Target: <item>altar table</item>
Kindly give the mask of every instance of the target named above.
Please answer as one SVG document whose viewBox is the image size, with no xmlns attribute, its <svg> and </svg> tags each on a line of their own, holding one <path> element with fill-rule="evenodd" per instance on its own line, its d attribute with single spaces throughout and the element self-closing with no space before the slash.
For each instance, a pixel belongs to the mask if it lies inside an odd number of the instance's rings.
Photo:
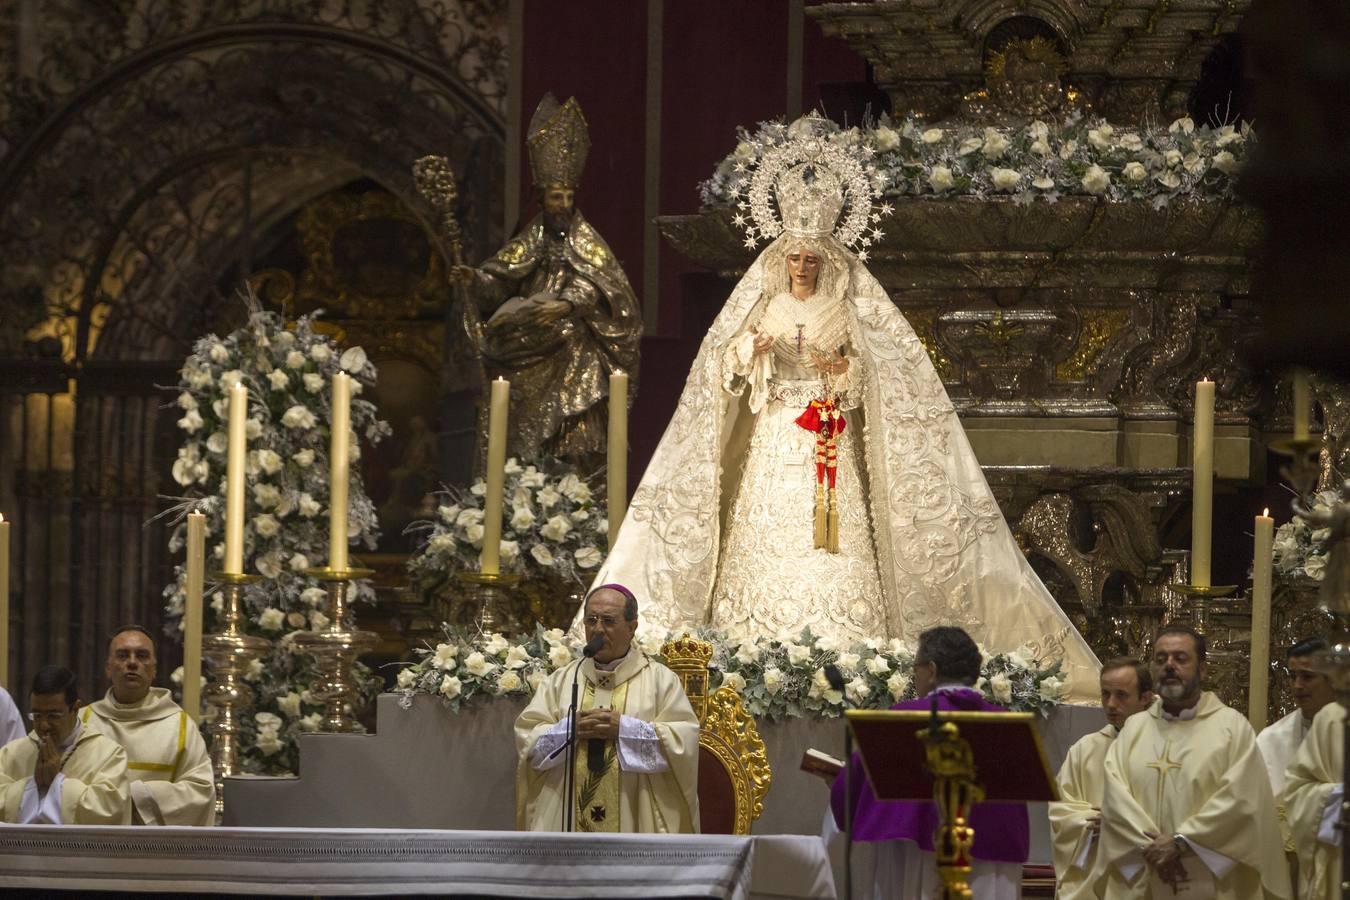
<svg viewBox="0 0 1350 900">
<path fill-rule="evenodd" d="M 735 900 L 790 900 L 836 896 L 829 863 L 820 839 L 800 836 L 620 835 L 385 829 L 187 828 L 40 826 L 0 826 L 0 889 L 355 896 L 364 895 L 422 894 L 560 898 L 731 898 Z"/>
</svg>

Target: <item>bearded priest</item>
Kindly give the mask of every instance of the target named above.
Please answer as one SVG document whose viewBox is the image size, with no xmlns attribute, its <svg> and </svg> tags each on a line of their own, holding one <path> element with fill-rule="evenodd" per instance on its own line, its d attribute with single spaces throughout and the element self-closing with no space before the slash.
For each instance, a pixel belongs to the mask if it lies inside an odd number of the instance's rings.
<svg viewBox="0 0 1350 900">
<path fill-rule="evenodd" d="M 1146 713 L 1130 717 L 1106 755 L 1100 843 L 1092 876 L 1098 895 L 1109 900 L 1173 897 L 1184 888 L 1190 896 L 1237 900 L 1287 900 L 1292 896 L 1274 799 L 1252 728 L 1245 717 L 1200 687 L 1207 671 L 1205 638 L 1189 627 L 1169 624 L 1158 631 L 1153 641 L 1152 672 L 1159 697 Z"/>
<path fill-rule="evenodd" d="M 1104 788 L 1104 758 L 1127 719 L 1148 709 L 1153 701 L 1152 678 L 1148 666 L 1134 659 L 1122 657 L 1104 662 L 1100 676 L 1101 697 L 1108 724 L 1099 731 L 1085 736 L 1071 747 L 1056 778 L 1061 800 L 1048 804 L 1054 866 L 1057 880 L 1056 896 L 1062 900 L 1088 900 L 1096 897 L 1090 878 L 1095 860 L 1102 816 L 1101 807 Z"/>
<path fill-rule="evenodd" d="M 120 744 L 127 751 L 133 824 L 181 826 L 207 826 L 215 824 L 215 794 L 213 770 L 207 749 L 194 720 L 173 700 L 168 689 L 152 686 L 157 670 L 154 639 L 139 625 L 126 625 L 115 632 L 109 641 L 105 672 L 112 684 L 105 697 L 84 708 L 81 718 Z"/>
<path fill-rule="evenodd" d="M 564 830 L 564 803 L 573 803 L 574 830 L 589 832 L 697 833 L 698 829 L 697 767 L 699 722 L 677 677 L 666 666 L 648 659 L 633 642 L 639 619 L 636 595 L 621 585 L 607 584 L 590 591 L 583 608 L 588 657 L 559 669 L 540 685 L 514 727 L 519 760 L 516 779 L 517 827 L 522 830 Z M 566 744 L 569 727 L 568 714 L 573 682 L 579 679 L 573 798 L 567 798 Z"/>
</svg>

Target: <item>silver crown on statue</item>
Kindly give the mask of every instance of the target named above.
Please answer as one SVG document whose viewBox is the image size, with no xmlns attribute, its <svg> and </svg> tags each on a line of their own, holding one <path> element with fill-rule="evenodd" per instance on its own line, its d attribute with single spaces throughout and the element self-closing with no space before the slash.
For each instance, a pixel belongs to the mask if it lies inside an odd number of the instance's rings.
<svg viewBox="0 0 1350 900">
<path fill-rule="evenodd" d="M 858 248 L 859 259 L 867 259 L 867 247 L 883 236 L 876 223 L 891 210 L 888 204 L 875 211 L 872 205 L 883 177 L 863 164 L 863 158 L 871 155 L 871 147 L 849 144 L 828 133 L 831 124 L 814 111 L 785 129 L 787 140 L 766 150 L 751 174 L 741 176 L 735 186 L 743 193 L 734 222 L 745 229 L 745 245 L 752 249 L 762 240 L 772 240 L 785 233 L 806 237 L 819 237 L 831 234 L 845 246 Z"/>
</svg>

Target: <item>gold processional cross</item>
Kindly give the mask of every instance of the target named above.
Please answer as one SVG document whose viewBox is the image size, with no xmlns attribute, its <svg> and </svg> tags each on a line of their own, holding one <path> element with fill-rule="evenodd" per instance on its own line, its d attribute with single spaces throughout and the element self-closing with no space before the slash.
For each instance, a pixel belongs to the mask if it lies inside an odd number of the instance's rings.
<svg viewBox="0 0 1350 900">
<path fill-rule="evenodd" d="M 1157 803 L 1155 809 L 1155 814 L 1162 809 L 1165 784 L 1168 773 L 1173 769 L 1182 769 L 1181 762 L 1170 759 L 1170 748 L 1171 740 L 1168 739 L 1158 759 L 1146 764 L 1149 768 L 1154 768 L 1158 773 L 1158 780 Z"/>
</svg>

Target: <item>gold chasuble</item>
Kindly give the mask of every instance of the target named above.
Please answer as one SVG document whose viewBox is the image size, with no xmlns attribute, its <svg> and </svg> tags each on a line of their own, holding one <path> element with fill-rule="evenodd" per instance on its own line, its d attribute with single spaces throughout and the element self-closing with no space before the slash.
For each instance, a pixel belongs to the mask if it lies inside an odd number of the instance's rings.
<svg viewBox="0 0 1350 900">
<path fill-rule="evenodd" d="M 1141 849 L 1154 840 L 1146 834 L 1181 835 L 1191 848 L 1181 857 L 1194 881 L 1214 882 L 1213 896 L 1225 900 L 1287 900 L 1292 897 L 1274 799 L 1251 726 L 1243 715 L 1223 704 L 1212 692 L 1204 692 L 1196 706 L 1176 719 L 1164 717 L 1160 698 L 1145 712 L 1130 717 L 1104 758 L 1103 825 L 1092 878 L 1099 895 L 1109 900 L 1171 896 L 1171 887 L 1153 888 L 1157 879 L 1143 860 Z"/>
<path fill-rule="evenodd" d="M 100 732 L 96 725 L 82 725 L 72 745 L 62 751 L 61 779 L 59 811 L 61 825 L 122 825 L 130 823 L 126 754 L 120 745 Z M 32 779 L 39 752 L 39 740 L 34 731 L 0 749 L 0 821 L 15 823 L 20 821 L 25 790 Z"/>
<path fill-rule="evenodd" d="M 1058 900 L 1089 900 L 1098 897 L 1092 886 L 1090 876 L 1096 857 L 1098 839 L 1089 829 L 1088 821 L 1100 812 L 1104 789 L 1104 759 L 1116 735 L 1116 728 L 1109 724 L 1099 731 L 1085 736 L 1071 747 L 1057 777 L 1061 800 L 1047 805 L 1052 838 L 1053 863 L 1056 875 Z"/>
<path fill-rule="evenodd" d="M 1335 826 L 1339 796 L 1342 792 L 1345 708 L 1333 701 L 1320 710 L 1287 772 L 1281 799 L 1286 812 L 1293 842 L 1298 857 L 1299 897 L 1305 900 L 1331 900 L 1340 898 L 1341 864 L 1341 845 L 1331 842 L 1337 834 Z"/>
<path fill-rule="evenodd" d="M 574 829 L 595 832 L 693 833 L 698 830 L 697 777 L 698 747 L 698 721 L 677 677 L 663 665 L 650 661 L 634 647 L 613 671 L 598 670 L 591 659 L 559 669 L 541 684 L 514 726 L 518 759 L 516 784 L 517 828 L 522 830 L 557 831 L 562 827 L 565 772 L 562 764 L 541 769 L 532 758 L 536 747 L 555 747 L 561 743 L 561 723 L 565 722 L 574 672 L 578 676 L 579 709 L 610 708 L 650 726 L 656 736 L 646 754 L 658 753 L 666 763 L 665 771 L 647 772 L 629 771 L 623 764 L 620 742 L 581 739 L 576 751 Z"/>
<path fill-rule="evenodd" d="M 81 711 L 81 720 L 95 723 L 102 732 L 120 744 L 128 754 L 127 773 L 133 805 L 133 824 L 181 826 L 209 826 L 214 824 L 214 777 L 208 751 L 196 725 L 165 689 L 155 687 L 140 703 L 123 705 L 116 702 L 111 690 L 102 698 Z"/>
</svg>

